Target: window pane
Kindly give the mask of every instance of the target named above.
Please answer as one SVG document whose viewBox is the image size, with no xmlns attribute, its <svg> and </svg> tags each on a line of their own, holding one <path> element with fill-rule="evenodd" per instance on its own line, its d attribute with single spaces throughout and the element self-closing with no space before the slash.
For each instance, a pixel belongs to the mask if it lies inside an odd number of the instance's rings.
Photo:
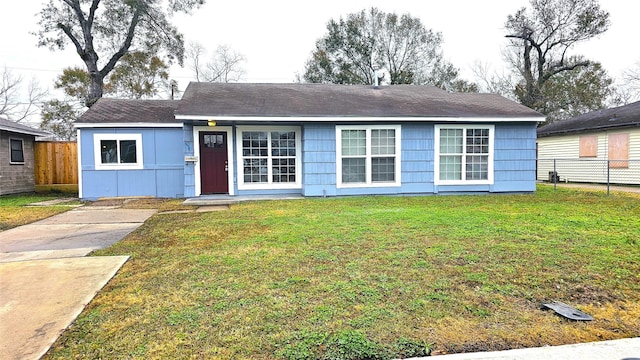
<svg viewBox="0 0 640 360">
<path fill-rule="evenodd" d="M 372 182 L 391 182 L 395 181 L 395 157 L 387 157 L 385 158 L 372 158 Z"/>
<path fill-rule="evenodd" d="M 439 171 L 441 180 L 462 180 L 462 156 L 440 156 L 440 167 Z"/>
<path fill-rule="evenodd" d="M 272 156 L 295 156 L 295 132 L 271 132 L 271 138 Z"/>
<path fill-rule="evenodd" d="M 258 157 L 264 157 L 268 156 L 268 149 L 267 132 L 242 132 L 243 150 L 243 156 Z"/>
<path fill-rule="evenodd" d="M 376 129 L 371 131 L 371 155 L 395 155 L 395 130 L 391 129 Z"/>
<path fill-rule="evenodd" d="M 22 163 L 24 162 L 23 141 L 19 139 L 10 139 L 10 162 Z"/>
<path fill-rule="evenodd" d="M 217 135 L 204 135 L 204 147 L 207 148 L 223 148 L 224 146 L 224 136 L 219 134 Z"/>
<path fill-rule="evenodd" d="M 295 182 L 295 158 L 274 158 L 272 161 L 272 181 L 280 183 L 285 182 Z"/>
<path fill-rule="evenodd" d="M 100 140 L 101 155 L 101 159 L 103 164 L 118 163 L 117 150 L 117 140 Z"/>
<path fill-rule="evenodd" d="M 247 159 L 243 159 L 244 181 L 246 183 L 261 183 L 268 182 L 268 176 L 267 159 Z"/>
<path fill-rule="evenodd" d="M 467 156 L 466 169 L 466 180 L 488 180 L 488 155 L 475 155 L 473 156 Z"/>
<path fill-rule="evenodd" d="M 366 154 L 366 130 L 342 130 L 341 139 L 342 137 L 342 156 L 361 156 Z"/>
<path fill-rule="evenodd" d="M 466 148 L 466 152 L 469 154 L 488 154 L 489 130 L 487 129 L 467 129 Z"/>
<path fill-rule="evenodd" d="M 342 158 L 342 183 L 363 183 L 366 181 L 366 177 L 365 158 Z"/>
<path fill-rule="evenodd" d="M 120 140 L 120 163 L 137 163 L 136 152 L 136 140 Z"/>
<path fill-rule="evenodd" d="M 440 153 L 451 154 L 461 154 L 463 149 L 463 133 L 462 129 L 440 129 Z"/>
</svg>

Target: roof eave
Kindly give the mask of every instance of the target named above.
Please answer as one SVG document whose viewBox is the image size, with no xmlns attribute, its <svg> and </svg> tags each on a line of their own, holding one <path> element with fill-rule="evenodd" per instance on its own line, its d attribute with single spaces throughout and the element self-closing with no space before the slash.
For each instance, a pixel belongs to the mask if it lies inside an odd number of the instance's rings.
<svg viewBox="0 0 640 360">
<path fill-rule="evenodd" d="M 541 116 L 539 117 L 524 116 L 520 117 L 502 117 L 498 116 L 490 117 L 455 117 L 417 116 L 413 117 L 405 116 L 254 116 L 250 115 L 246 116 L 212 115 L 196 115 L 176 114 L 175 119 L 183 121 L 187 120 L 206 121 L 212 120 L 221 121 L 250 122 L 362 122 L 387 122 L 391 121 L 400 122 L 544 122 L 545 118 Z"/>
</svg>

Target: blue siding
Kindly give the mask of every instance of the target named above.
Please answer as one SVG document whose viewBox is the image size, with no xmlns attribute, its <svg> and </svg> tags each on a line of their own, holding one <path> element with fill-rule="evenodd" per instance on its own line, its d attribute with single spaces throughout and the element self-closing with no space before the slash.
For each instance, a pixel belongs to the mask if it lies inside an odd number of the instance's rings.
<svg viewBox="0 0 640 360">
<path fill-rule="evenodd" d="M 183 192 L 185 197 L 195 197 L 195 162 L 184 162 L 183 170 L 184 176 L 184 187 Z M 193 126 L 188 124 L 184 124 L 182 131 L 183 156 L 194 156 L 196 153 L 194 147 Z"/>
<path fill-rule="evenodd" d="M 336 132 L 334 124 L 305 124 L 302 129 L 302 139 L 303 187 L 302 192 L 304 196 L 333 196 L 337 195 L 336 182 Z"/>
<path fill-rule="evenodd" d="M 426 124 L 403 124 L 401 130 L 401 177 L 402 185 L 399 192 L 405 194 L 416 193 L 430 193 L 434 191 L 433 183 L 434 175 L 434 128 L 433 124 Z"/>
<path fill-rule="evenodd" d="M 536 186 L 535 182 L 536 178 L 536 146 L 535 142 L 536 136 L 536 123 L 509 123 L 505 124 L 497 124 L 495 128 L 494 161 L 494 183 L 489 191 L 496 192 L 530 192 L 535 191 Z"/>
<path fill-rule="evenodd" d="M 181 145 L 181 141 L 183 137 L 182 129 L 172 128 L 99 128 L 95 129 L 83 128 L 80 133 L 82 143 L 81 156 L 82 161 L 81 168 L 82 173 L 83 199 L 96 199 L 102 197 L 131 196 L 184 197 L 184 156 Z M 131 170 L 95 170 L 95 164 L 93 135 L 98 133 L 105 134 L 142 134 L 143 169 Z"/>
<path fill-rule="evenodd" d="M 233 151 L 229 159 L 234 162 L 233 187 L 237 195 L 280 195 L 301 193 L 305 196 L 367 195 L 404 194 L 499 192 L 535 192 L 535 153 L 536 123 L 495 123 L 494 144 L 494 185 L 460 185 L 434 186 L 434 123 L 401 123 L 401 187 L 336 188 L 336 124 L 320 123 L 308 123 L 301 126 L 302 142 L 302 190 L 237 190 L 238 158 L 236 152 L 236 132 L 232 131 Z M 199 153 L 194 147 L 193 126 L 186 124 L 181 128 L 129 129 L 112 128 L 108 129 L 81 129 L 80 134 L 83 146 L 80 150 L 82 155 L 83 197 L 90 199 L 105 197 L 126 196 L 195 197 L 195 168 L 193 162 L 184 162 L 184 156 L 195 156 Z M 93 137 L 97 133 L 135 133 L 142 134 L 144 165 L 143 170 L 94 170 Z"/>
</svg>

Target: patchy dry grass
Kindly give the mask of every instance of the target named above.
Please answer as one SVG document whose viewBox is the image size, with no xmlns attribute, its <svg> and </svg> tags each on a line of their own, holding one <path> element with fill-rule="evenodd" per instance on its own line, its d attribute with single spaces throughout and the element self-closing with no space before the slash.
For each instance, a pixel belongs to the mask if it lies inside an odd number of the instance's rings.
<svg viewBox="0 0 640 360">
<path fill-rule="evenodd" d="M 244 203 L 224 212 L 156 215 L 129 237 L 97 255 L 132 255 L 128 263 L 54 345 L 45 358 L 164 358 L 341 359 L 406 357 L 434 352 L 447 353 L 552 345 L 640 336 L 640 200 L 632 197 L 542 188 L 534 195 L 399 197 L 368 197 Z M 540 303 L 553 299 L 566 302 L 596 317 L 593 322 L 570 322 L 540 308 Z"/>
<path fill-rule="evenodd" d="M 70 207 L 64 205 L 64 204 L 49 206 L 28 207 L 27 205 L 36 202 L 51 200 L 65 196 L 65 194 L 22 194 L 18 195 L 10 195 L 0 196 L 0 231 L 23 225 L 47 218 L 56 214 L 70 210 Z"/>
</svg>

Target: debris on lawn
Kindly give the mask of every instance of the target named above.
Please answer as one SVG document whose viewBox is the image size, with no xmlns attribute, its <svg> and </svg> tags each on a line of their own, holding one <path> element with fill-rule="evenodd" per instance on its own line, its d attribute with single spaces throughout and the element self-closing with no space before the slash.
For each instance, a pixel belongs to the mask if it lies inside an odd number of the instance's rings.
<svg viewBox="0 0 640 360">
<path fill-rule="evenodd" d="M 593 317 L 567 304 L 555 300 L 548 303 L 543 303 L 542 306 L 549 309 L 554 310 L 558 314 L 564 317 L 572 320 L 581 321 L 592 321 Z"/>
</svg>

